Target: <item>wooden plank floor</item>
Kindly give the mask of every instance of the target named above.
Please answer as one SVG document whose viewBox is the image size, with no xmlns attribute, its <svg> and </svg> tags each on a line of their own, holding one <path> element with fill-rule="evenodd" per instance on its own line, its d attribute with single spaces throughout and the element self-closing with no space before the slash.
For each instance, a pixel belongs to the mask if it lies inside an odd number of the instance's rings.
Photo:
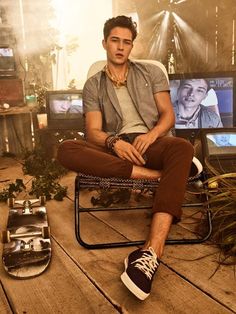
<svg viewBox="0 0 236 314">
<path fill-rule="evenodd" d="M 234 271 L 233 267 L 222 267 L 211 277 L 217 265 L 218 250 L 210 244 L 192 245 L 171 245 L 167 246 L 159 269 L 154 281 L 151 296 L 143 302 L 135 298 L 123 285 L 120 280 L 120 275 L 123 270 L 123 259 L 135 248 L 122 248 L 98 250 L 87 250 L 79 245 L 75 237 L 73 195 L 75 173 L 70 173 L 61 180 L 68 188 L 70 199 L 66 198 L 63 202 L 49 201 L 47 206 L 52 236 L 52 261 L 45 273 L 35 278 L 26 280 L 18 280 L 8 277 L 0 263 L 0 313 L 143 313 L 192 313 L 236 313 L 236 293 Z M 150 220 L 149 216 L 145 211 L 137 213 L 133 212 L 90 214 L 84 213 L 82 219 L 84 237 L 91 242 L 101 239 L 112 240 L 122 240 L 126 238 L 142 239 L 147 230 Z M 8 179 L 23 178 L 26 183 L 30 178 L 22 175 L 20 163 L 11 159 L 0 158 L 0 181 Z M 0 203 L 0 230 L 5 229 L 8 213 L 7 204 Z M 180 229 L 173 228 L 171 235 L 177 236 L 181 233 L 188 233 L 187 229 Z M 85 204 L 89 199 L 85 192 L 81 201 Z M 0 243 L 0 255 L 3 247 Z"/>
</svg>

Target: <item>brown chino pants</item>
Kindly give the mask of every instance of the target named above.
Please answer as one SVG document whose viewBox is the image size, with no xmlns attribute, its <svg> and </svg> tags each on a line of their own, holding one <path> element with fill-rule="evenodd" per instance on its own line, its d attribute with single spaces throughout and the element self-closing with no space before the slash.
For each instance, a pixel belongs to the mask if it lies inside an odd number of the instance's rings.
<svg viewBox="0 0 236 314">
<path fill-rule="evenodd" d="M 153 205 L 153 212 L 167 212 L 174 216 L 175 220 L 179 220 L 182 213 L 181 209 L 188 177 L 193 156 L 193 147 L 189 142 L 181 138 L 171 137 L 163 137 L 158 139 L 150 146 L 146 152 L 147 161 L 145 167 L 162 171 L 162 177 L 158 188 L 155 194 Z M 58 161 L 66 168 L 73 171 L 103 177 L 109 177 L 130 178 L 133 166 L 131 162 L 123 160 L 111 154 L 105 149 L 96 146 L 83 140 L 67 140 L 60 144 L 58 151 Z"/>
</svg>

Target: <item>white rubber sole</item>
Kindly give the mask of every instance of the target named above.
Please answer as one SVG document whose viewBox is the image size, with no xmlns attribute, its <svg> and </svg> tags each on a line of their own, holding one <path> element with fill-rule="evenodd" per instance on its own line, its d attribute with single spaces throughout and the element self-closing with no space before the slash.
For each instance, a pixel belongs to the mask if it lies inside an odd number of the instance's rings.
<svg viewBox="0 0 236 314">
<path fill-rule="evenodd" d="M 122 274 L 120 278 L 121 278 L 121 280 L 124 284 L 137 298 L 141 300 L 145 300 L 150 294 L 150 293 L 148 294 L 144 292 L 137 286 L 134 283 L 130 278 L 126 272 L 128 261 L 129 260 L 125 259 L 125 270 Z"/>
<path fill-rule="evenodd" d="M 198 170 L 198 174 L 197 172 L 196 177 L 198 175 L 203 171 L 203 167 L 200 161 L 195 157 L 193 157 L 192 161 L 194 165 L 195 163 L 195 165 Z"/>
</svg>

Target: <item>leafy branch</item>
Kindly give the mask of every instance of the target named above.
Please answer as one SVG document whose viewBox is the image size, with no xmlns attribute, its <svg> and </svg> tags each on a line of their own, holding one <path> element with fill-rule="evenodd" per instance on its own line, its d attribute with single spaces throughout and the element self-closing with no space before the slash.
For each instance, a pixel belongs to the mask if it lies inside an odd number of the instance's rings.
<svg viewBox="0 0 236 314">
<path fill-rule="evenodd" d="M 8 198 L 12 197 L 16 197 L 16 195 L 26 189 L 25 185 L 24 184 L 22 179 L 16 179 L 15 183 L 13 183 L 13 182 L 9 184 L 8 188 L 4 188 L 0 193 L 0 202 L 6 201 Z"/>
<path fill-rule="evenodd" d="M 54 199 L 60 201 L 62 201 L 65 196 L 67 196 L 67 187 L 63 186 L 59 183 L 59 179 L 66 174 L 67 170 L 60 165 L 55 159 L 49 159 L 46 154 L 44 150 L 39 148 L 32 151 L 25 151 L 22 164 L 23 169 L 23 173 L 29 175 L 33 177 L 31 181 L 32 183 L 31 187 L 29 191 L 29 195 L 33 195 L 37 198 L 42 195 L 46 196 L 46 200 Z M 16 179 L 15 183 L 11 183 L 5 188 L 0 192 L 0 201 L 6 201 L 10 197 L 15 197 L 21 192 L 26 189 L 22 179 Z"/>
</svg>

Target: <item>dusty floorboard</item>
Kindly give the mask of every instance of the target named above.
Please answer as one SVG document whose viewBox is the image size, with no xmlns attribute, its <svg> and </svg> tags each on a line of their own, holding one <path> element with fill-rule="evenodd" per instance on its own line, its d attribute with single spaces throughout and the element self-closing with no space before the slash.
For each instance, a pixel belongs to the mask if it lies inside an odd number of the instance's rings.
<svg viewBox="0 0 236 314">
<path fill-rule="evenodd" d="M 211 277 L 217 265 L 216 262 L 218 250 L 211 245 L 171 246 L 166 246 L 165 254 L 154 282 L 151 296 L 144 302 L 138 301 L 122 284 L 119 277 L 123 270 L 123 259 L 135 248 L 126 248 L 99 250 L 87 250 L 79 245 L 75 237 L 73 196 L 74 190 L 74 173 L 70 173 L 61 181 L 68 186 L 68 192 L 71 200 L 66 198 L 63 202 L 51 201 L 47 203 L 48 212 L 52 235 L 53 249 L 53 255 L 51 264 L 44 274 L 33 279 L 19 281 L 8 277 L 0 264 L 1 283 L 0 290 L 0 313 L 11 313 L 11 311 L 19 313 L 148 313 L 236 313 L 235 296 L 235 278 L 231 267 L 222 267 L 215 275 Z M 105 236 L 106 240 L 121 240 L 125 238 L 142 238 L 147 230 L 151 217 L 145 212 L 141 215 L 121 214 L 115 215 L 108 213 L 103 213 L 99 220 L 96 216 L 85 213 L 82 218 L 83 234 L 89 242 L 97 241 L 99 237 Z M 0 180 L 8 179 L 12 180 L 20 176 L 27 182 L 30 177 L 24 177 L 19 163 L 8 159 L 0 159 Z M 0 203 L 0 229 L 3 230 L 6 224 L 8 210 L 6 205 Z M 172 233 L 175 237 L 180 232 L 187 233 L 186 229 L 173 229 Z M 89 201 L 88 195 L 84 195 L 84 203 Z M 0 244 L 0 254 L 3 248 Z"/>
</svg>

